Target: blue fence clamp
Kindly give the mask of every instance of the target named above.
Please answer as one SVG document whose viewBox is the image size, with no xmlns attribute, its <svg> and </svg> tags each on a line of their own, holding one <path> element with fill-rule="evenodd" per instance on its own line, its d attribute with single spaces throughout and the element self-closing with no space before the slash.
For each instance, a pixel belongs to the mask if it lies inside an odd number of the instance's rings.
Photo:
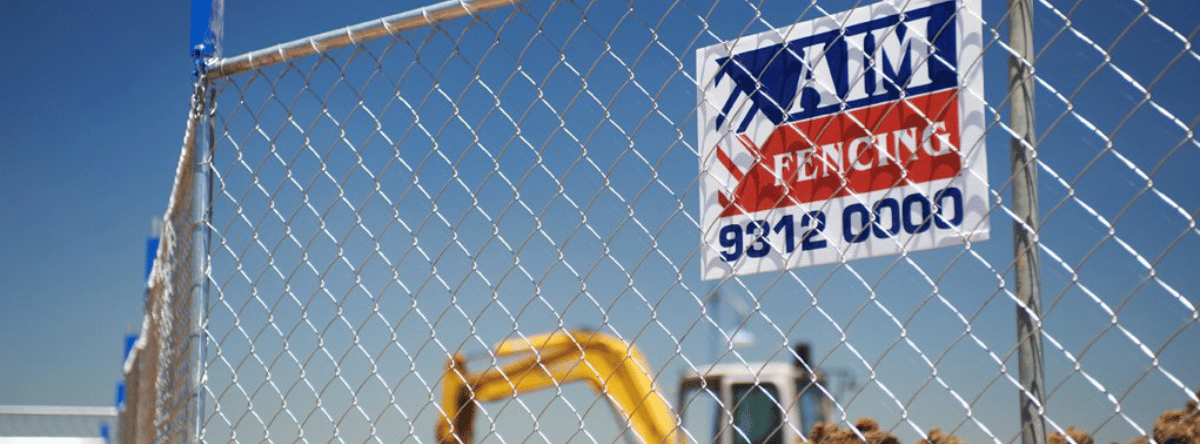
<svg viewBox="0 0 1200 444">
<path fill-rule="evenodd" d="M 121 381 L 117 383 L 115 392 L 114 397 L 114 404 L 118 411 L 122 411 L 125 409 L 126 395 L 127 387 L 125 381 Z"/>
<path fill-rule="evenodd" d="M 128 358 L 136 344 L 139 335 L 135 333 L 126 334 L 124 341 L 124 345 L 122 362 L 128 359 Z"/>
<path fill-rule="evenodd" d="M 206 62 L 217 54 L 217 40 L 212 29 L 212 22 L 213 0 L 191 0 L 191 7 L 190 36 L 189 42 L 191 56 L 195 67 L 194 75 L 198 76 L 206 71 Z"/>
<path fill-rule="evenodd" d="M 144 278 L 148 281 L 153 268 L 153 264 L 157 256 L 157 252 L 160 241 L 160 237 L 151 237 L 146 240 L 145 263 L 145 271 Z"/>
</svg>

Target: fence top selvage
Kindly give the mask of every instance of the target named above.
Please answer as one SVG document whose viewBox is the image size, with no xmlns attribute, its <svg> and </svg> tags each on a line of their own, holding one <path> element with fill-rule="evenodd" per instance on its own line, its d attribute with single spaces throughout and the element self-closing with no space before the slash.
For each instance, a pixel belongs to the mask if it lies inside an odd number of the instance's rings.
<svg viewBox="0 0 1200 444">
<path fill-rule="evenodd" d="M 304 38 L 228 58 L 218 58 L 204 63 L 202 68 L 206 79 L 211 80 L 343 47 L 362 43 L 386 36 L 393 36 L 402 32 L 518 3 L 524 0 L 449 0 L 440 3 Z"/>
</svg>

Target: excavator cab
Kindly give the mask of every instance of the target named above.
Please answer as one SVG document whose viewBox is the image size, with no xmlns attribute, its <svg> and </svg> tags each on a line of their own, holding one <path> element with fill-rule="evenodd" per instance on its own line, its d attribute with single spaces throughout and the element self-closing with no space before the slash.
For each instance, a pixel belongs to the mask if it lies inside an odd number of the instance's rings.
<svg viewBox="0 0 1200 444">
<path fill-rule="evenodd" d="M 641 444 L 795 444 L 803 441 L 799 438 L 817 422 L 826 420 L 830 404 L 820 386 L 820 376 L 808 371 L 806 350 L 797 350 L 801 360 L 796 363 L 728 363 L 709 366 L 700 374 L 682 375 L 677 417 L 650 377 L 656 373 L 632 344 L 598 332 L 571 331 L 544 334 L 503 341 L 493 352 L 496 357 L 509 359 L 505 364 L 473 372 L 467 370 L 464 357 L 456 356 L 448 361 L 441 383 L 443 389 L 435 435 L 439 444 L 473 444 L 473 421 L 476 402 L 495 401 L 574 382 L 583 382 L 611 403 L 616 414 L 623 419 Z M 688 418 L 706 418 L 710 424 L 702 425 Z"/>
<path fill-rule="evenodd" d="M 808 371 L 802 360 L 794 363 L 775 362 L 761 363 L 731 363 L 715 364 L 702 369 L 704 374 L 690 373 L 681 378 L 677 406 L 682 427 L 689 440 L 697 444 L 793 444 L 803 442 L 801 437 L 807 434 L 815 424 L 828 421 L 832 403 L 820 386 L 823 382 L 821 375 Z M 808 360 L 807 347 L 798 350 L 799 359 Z"/>
</svg>

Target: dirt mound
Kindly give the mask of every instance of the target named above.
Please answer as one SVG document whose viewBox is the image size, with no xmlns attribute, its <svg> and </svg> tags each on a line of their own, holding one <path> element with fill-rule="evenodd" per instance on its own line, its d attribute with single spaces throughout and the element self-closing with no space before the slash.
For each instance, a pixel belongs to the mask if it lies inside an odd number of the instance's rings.
<svg viewBox="0 0 1200 444">
<path fill-rule="evenodd" d="M 1151 439 L 1158 444 L 1200 444 L 1200 407 L 1196 401 L 1190 399 L 1182 410 L 1169 410 L 1162 413 L 1155 424 L 1151 437 L 1142 437 L 1135 439 L 1126 444 L 1152 444 Z M 842 429 L 833 424 L 817 424 L 809 435 L 809 444 L 900 444 L 896 437 L 879 429 L 878 422 L 870 418 L 860 418 L 854 425 L 854 429 Z M 1048 437 L 1048 444 L 1095 444 L 1094 438 L 1086 432 L 1070 426 L 1064 433 L 1053 431 Z M 927 438 L 919 440 L 917 444 L 966 444 L 955 436 L 946 434 L 936 427 L 927 433 Z M 1200 390 L 1195 396 L 1200 399 Z"/>
<path fill-rule="evenodd" d="M 832 424 L 818 424 L 813 430 L 809 437 L 809 444 L 900 444 L 898 439 L 893 435 L 879 429 L 878 423 L 874 420 L 869 418 L 861 418 L 854 424 L 854 430 L 848 429 L 842 429 Z M 967 444 L 954 436 L 946 434 L 937 428 L 929 430 L 926 439 L 922 439 L 916 444 Z"/>
<path fill-rule="evenodd" d="M 1158 419 L 1154 427 L 1152 437 L 1159 444 L 1200 444 L 1200 410 L 1195 400 L 1191 400 L 1186 403 L 1184 410 L 1165 411 Z M 1195 395 L 1200 399 L 1200 391 Z"/>
<path fill-rule="evenodd" d="M 853 430 L 840 428 L 833 424 L 817 424 L 814 428 L 809 437 L 810 444 L 863 444 L 899 444 L 898 439 L 892 435 L 880 430 L 878 424 L 875 420 L 867 418 L 860 418 L 855 424 L 858 434 Z"/>
<path fill-rule="evenodd" d="M 922 439 L 918 441 L 918 444 L 966 444 L 955 436 L 946 434 L 937 428 L 932 428 L 927 434 L 928 439 Z"/>
<path fill-rule="evenodd" d="M 1066 435 L 1055 431 L 1050 434 L 1048 438 L 1049 444 L 1094 444 L 1094 440 L 1091 435 L 1074 427 L 1069 427 L 1066 431 Z"/>
</svg>

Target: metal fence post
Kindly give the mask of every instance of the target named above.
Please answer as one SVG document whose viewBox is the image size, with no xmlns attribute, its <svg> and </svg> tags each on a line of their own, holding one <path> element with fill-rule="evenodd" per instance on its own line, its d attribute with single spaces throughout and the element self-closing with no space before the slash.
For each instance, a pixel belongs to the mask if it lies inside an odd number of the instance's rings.
<svg viewBox="0 0 1200 444">
<path fill-rule="evenodd" d="M 203 440 L 204 398 L 203 388 L 207 340 L 205 336 L 209 287 L 209 253 L 211 246 L 211 232 L 210 228 L 213 179 L 212 162 L 214 136 L 211 115 L 215 110 L 215 92 L 208 88 L 205 73 L 208 63 L 222 54 L 222 48 L 224 0 L 192 0 L 191 47 L 193 60 L 196 67 L 196 97 L 199 103 L 193 136 L 194 149 L 201 150 L 193 166 L 197 178 L 194 199 L 197 210 L 195 214 L 194 235 L 196 274 L 194 280 L 194 290 L 200 293 L 194 300 L 191 308 L 194 318 L 191 325 L 194 344 L 191 351 L 195 367 L 192 371 L 192 392 L 193 424 L 188 439 L 192 442 L 199 443 Z"/>
<path fill-rule="evenodd" d="M 1013 222 L 1013 237 L 1016 292 L 1017 296 L 1018 376 L 1021 387 L 1020 399 L 1021 439 L 1022 444 L 1046 444 L 1045 426 L 1042 414 L 1044 403 L 1044 386 L 1041 331 L 1039 258 L 1037 234 L 1039 227 L 1037 188 L 1037 168 L 1035 147 L 1033 98 L 1034 94 L 1032 24 L 1032 2 L 1028 0 L 1008 0 L 1009 44 L 1012 52 L 1009 58 L 1009 73 L 1010 126 L 1013 133 L 1011 147 L 1013 211 L 1018 219 Z"/>
</svg>

